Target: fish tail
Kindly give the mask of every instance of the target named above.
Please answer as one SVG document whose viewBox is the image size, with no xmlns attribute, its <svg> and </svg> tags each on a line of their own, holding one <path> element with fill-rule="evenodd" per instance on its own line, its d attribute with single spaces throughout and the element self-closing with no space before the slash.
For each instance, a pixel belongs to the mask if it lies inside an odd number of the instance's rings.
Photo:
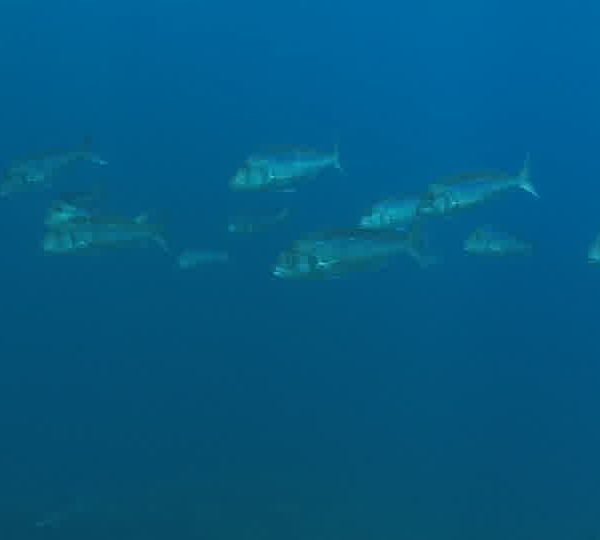
<svg viewBox="0 0 600 540">
<path fill-rule="evenodd" d="M 427 268 L 438 263 L 439 261 L 437 257 L 430 255 L 424 254 L 424 241 L 421 229 L 419 226 L 413 226 L 408 233 L 407 240 L 407 246 L 409 255 L 418 263 L 421 268 Z"/>
<path fill-rule="evenodd" d="M 166 253 L 170 253 L 170 249 L 168 244 L 164 236 L 161 232 L 158 233 L 154 235 L 154 240 L 162 250 Z"/>
<path fill-rule="evenodd" d="M 334 161 L 334 167 L 339 170 L 339 171 L 344 172 L 344 170 L 341 164 L 340 158 L 339 145 L 337 142 L 334 147 L 333 155 Z"/>
<path fill-rule="evenodd" d="M 539 198 L 539 195 L 536 189 L 531 180 L 530 165 L 530 156 L 528 153 L 518 177 L 519 179 L 519 187 L 532 195 L 537 198 Z"/>
<path fill-rule="evenodd" d="M 93 139 L 90 135 L 86 135 L 83 140 L 82 151 L 83 155 L 87 157 L 92 163 L 99 165 L 103 165 L 103 166 L 108 164 L 108 162 L 100 157 L 92 151 L 93 143 Z"/>
<path fill-rule="evenodd" d="M 108 165 L 108 161 L 107 161 L 96 155 L 92 154 L 90 157 L 90 161 L 95 164 L 103 166 Z"/>
<path fill-rule="evenodd" d="M 277 215 L 276 216 L 276 220 L 278 221 L 282 221 L 286 220 L 289 217 L 290 213 L 290 211 L 288 207 L 281 209 Z"/>
</svg>

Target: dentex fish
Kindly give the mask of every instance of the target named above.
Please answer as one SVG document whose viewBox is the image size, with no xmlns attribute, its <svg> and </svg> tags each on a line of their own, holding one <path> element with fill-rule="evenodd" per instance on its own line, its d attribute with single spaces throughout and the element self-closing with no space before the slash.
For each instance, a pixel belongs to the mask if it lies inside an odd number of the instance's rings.
<svg viewBox="0 0 600 540">
<path fill-rule="evenodd" d="M 324 170 L 330 168 L 342 170 L 338 150 L 336 146 L 332 152 L 325 153 L 312 150 L 298 149 L 293 148 L 253 155 L 249 157 L 243 165 L 236 173 L 230 182 L 230 188 L 235 191 L 292 191 L 299 184 L 315 177 Z"/>
<path fill-rule="evenodd" d="M 495 230 L 489 227 L 484 227 L 476 230 L 468 236 L 464 243 L 464 251 L 472 255 L 499 257 L 518 255 L 530 255 L 533 251 L 533 247 L 531 243 L 520 240 L 509 234 Z"/>
<path fill-rule="evenodd" d="M 522 190 L 535 197 L 539 197 L 530 177 L 529 157 L 527 158 L 520 172 L 516 176 L 503 173 L 470 173 L 462 175 L 437 183 L 430 185 L 427 192 L 423 198 L 419 211 L 419 215 L 443 215 L 482 204 L 506 192 L 516 190 Z"/>
<path fill-rule="evenodd" d="M 288 219 L 289 215 L 289 210 L 285 208 L 273 215 L 255 216 L 238 216 L 233 218 L 229 221 L 228 230 L 230 233 L 243 234 L 248 234 L 264 232 L 276 227 Z"/>
<path fill-rule="evenodd" d="M 57 174 L 72 164 L 77 162 L 86 161 L 100 165 L 106 165 L 107 162 L 91 151 L 88 139 L 81 148 L 72 150 L 53 152 L 49 152 L 17 161 L 6 170 L 0 182 L 0 196 L 7 196 L 13 193 L 49 187 Z"/>
<path fill-rule="evenodd" d="M 229 255 L 227 252 L 219 251 L 194 250 L 190 249 L 182 252 L 177 259 L 177 263 L 180 269 L 186 270 L 211 264 L 223 264 L 229 262 Z"/>
<path fill-rule="evenodd" d="M 391 257 L 400 254 L 408 255 L 424 265 L 430 261 L 420 253 L 415 233 L 384 230 L 352 229 L 317 233 L 294 243 L 291 248 L 280 254 L 273 270 L 273 275 L 279 278 L 290 279 L 320 279 L 337 277 L 351 272 L 378 269 L 384 266 Z"/>
<path fill-rule="evenodd" d="M 96 214 L 94 207 L 98 194 L 82 192 L 83 193 L 75 193 L 63 194 L 52 203 L 46 212 L 45 223 L 46 227 L 55 227 L 68 222 L 76 220 L 83 221 L 81 220 L 90 219 Z"/>
<path fill-rule="evenodd" d="M 144 247 L 151 244 L 158 244 L 163 250 L 168 251 L 168 247 L 161 226 L 149 222 L 146 215 L 142 215 L 135 218 L 100 216 L 85 217 L 72 219 L 57 226 L 50 227 L 46 232 L 43 241 L 43 249 L 45 253 L 60 254 L 88 253 L 103 252 L 107 250 L 135 247 Z"/>
<path fill-rule="evenodd" d="M 600 233 L 594 240 L 590 246 L 588 252 L 588 262 L 591 264 L 600 264 Z"/>
<path fill-rule="evenodd" d="M 422 203 L 422 199 L 419 195 L 414 197 L 396 198 L 386 199 L 375 204 L 363 215 L 360 221 L 360 227 L 367 229 L 393 229 L 406 230 L 411 228 L 420 216 L 420 210 Z"/>
</svg>

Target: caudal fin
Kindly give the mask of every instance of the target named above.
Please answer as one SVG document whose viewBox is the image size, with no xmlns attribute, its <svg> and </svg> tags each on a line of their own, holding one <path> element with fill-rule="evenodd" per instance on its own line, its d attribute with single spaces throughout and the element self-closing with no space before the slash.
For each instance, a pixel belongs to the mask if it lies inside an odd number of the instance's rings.
<svg viewBox="0 0 600 540">
<path fill-rule="evenodd" d="M 333 158 L 334 156 L 334 167 L 338 170 L 343 173 L 345 171 L 344 170 L 341 164 L 340 158 L 339 145 L 336 143 L 334 147 Z"/>
<path fill-rule="evenodd" d="M 418 263 L 421 268 L 427 268 L 439 263 L 439 259 L 436 257 L 425 253 L 425 242 L 422 233 L 421 227 L 415 224 L 408 233 L 407 238 L 407 253 Z"/>
<path fill-rule="evenodd" d="M 109 163 L 93 152 L 92 148 L 93 146 L 93 139 L 89 134 L 84 137 L 82 148 L 83 155 L 90 161 L 95 164 L 104 166 Z"/>
<path fill-rule="evenodd" d="M 521 170 L 519 174 L 519 187 L 525 191 L 526 191 L 535 197 L 539 199 L 539 195 L 536 189 L 531 180 L 530 165 L 530 156 L 531 155 L 527 154 L 525 161 Z"/>
<path fill-rule="evenodd" d="M 170 250 L 169 245 L 161 231 L 153 236 L 154 240 L 157 244 L 165 253 L 170 254 Z"/>
</svg>

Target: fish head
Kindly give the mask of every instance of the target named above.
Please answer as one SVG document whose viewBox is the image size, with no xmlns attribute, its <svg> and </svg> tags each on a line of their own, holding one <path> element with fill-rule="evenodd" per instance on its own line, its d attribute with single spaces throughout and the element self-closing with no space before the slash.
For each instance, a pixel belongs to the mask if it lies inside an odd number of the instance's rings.
<svg viewBox="0 0 600 540">
<path fill-rule="evenodd" d="M 450 212 L 455 209 L 457 205 L 450 193 L 440 190 L 430 190 L 422 199 L 418 207 L 417 214 L 420 216 L 441 216 Z"/>
<path fill-rule="evenodd" d="M 46 225 L 52 227 L 67 223 L 77 219 L 84 219 L 90 217 L 90 212 L 84 209 L 75 206 L 63 201 L 57 201 L 48 211 L 45 222 Z"/>
<path fill-rule="evenodd" d="M 363 215 L 360 221 L 359 226 L 364 229 L 376 229 L 384 226 L 384 221 L 383 216 L 379 213 L 374 211 L 367 214 Z"/>
<path fill-rule="evenodd" d="M 46 232 L 43 239 L 43 252 L 51 254 L 62 254 L 71 251 L 74 247 L 71 235 L 67 232 L 56 229 L 53 229 Z"/>
<path fill-rule="evenodd" d="M 294 250 L 290 250 L 280 254 L 273 269 L 273 276 L 283 279 L 298 279 L 312 277 L 318 270 L 318 265 L 315 257 Z"/>
<path fill-rule="evenodd" d="M 591 264 L 600 264 L 600 242 L 596 241 L 590 248 L 588 252 L 588 262 Z"/>
<path fill-rule="evenodd" d="M 39 170 L 35 168 L 30 168 L 25 171 L 22 176 L 23 180 L 23 183 L 28 184 L 33 184 L 35 185 L 40 184 L 44 184 L 48 180 L 47 175 L 43 170 Z"/>
<path fill-rule="evenodd" d="M 231 179 L 230 184 L 230 189 L 237 191 L 246 191 L 259 190 L 268 183 L 268 176 L 263 167 L 253 166 L 247 164 L 240 168 Z"/>
</svg>

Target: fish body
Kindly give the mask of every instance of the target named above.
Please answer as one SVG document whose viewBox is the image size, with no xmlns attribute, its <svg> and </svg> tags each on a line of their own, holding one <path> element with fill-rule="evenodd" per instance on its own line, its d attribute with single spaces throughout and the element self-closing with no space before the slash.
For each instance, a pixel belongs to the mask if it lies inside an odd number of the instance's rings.
<svg viewBox="0 0 600 540">
<path fill-rule="evenodd" d="M 367 229 L 395 229 L 406 230 L 410 228 L 420 216 L 420 211 L 422 200 L 420 197 L 409 197 L 405 198 L 398 198 L 389 199 L 379 202 L 372 206 L 366 214 L 360 219 L 360 227 Z"/>
<path fill-rule="evenodd" d="M 291 149 L 283 151 L 261 154 L 256 154 L 249 157 L 246 162 L 250 167 L 265 167 L 271 176 L 279 178 L 291 178 L 313 176 L 319 173 L 323 170 L 332 167 L 341 170 L 341 166 L 338 151 L 336 147 L 333 152 L 325 153 L 312 150 L 296 149 Z"/>
<path fill-rule="evenodd" d="M 480 228 L 473 232 L 464 242 L 464 251 L 472 255 L 499 257 L 519 255 L 530 255 L 533 251 L 533 247 L 531 243 L 525 242 L 518 239 L 511 235 L 489 228 Z"/>
<path fill-rule="evenodd" d="M 352 229 L 319 233 L 295 242 L 290 249 L 280 254 L 273 271 L 275 277 L 290 279 L 314 279 L 336 277 L 350 272 L 381 268 L 386 264 L 390 257 L 403 253 L 420 258 L 411 235 L 399 232 L 362 229 Z"/>
<path fill-rule="evenodd" d="M 178 258 L 178 265 L 180 269 L 186 270 L 209 264 L 223 264 L 229 262 L 229 254 L 225 252 L 217 251 L 185 250 Z"/>
<path fill-rule="evenodd" d="M 522 169 L 516 176 L 494 173 L 471 174 L 459 176 L 447 182 L 432 184 L 423 198 L 418 212 L 423 216 L 436 215 L 443 215 L 480 205 L 508 191 L 523 190 L 538 198 L 538 194 L 530 179 L 530 171 L 528 159 Z"/>
<path fill-rule="evenodd" d="M 106 165 L 107 163 L 91 151 L 85 149 L 70 151 L 48 153 L 16 162 L 6 170 L 0 184 L 0 196 L 6 196 L 17 192 L 30 191 L 49 187 L 57 174 L 67 167 L 76 162 L 87 161 L 100 165 Z"/>
<path fill-rule="evenodd" d="M 43 239 L 43 250 L 47 253 L 62 254 L 82 252 L 92 252 L 139 246 L 145 246 L 151 243 L 156 243 L 167 252 L 168 249 L 160 227 L 148 222 L 144 215 L 134 219 L 129 219 L 118 217 L 92 216 L 82 218 L 72 219 L 48 229 Z"/>
<path fill-rule="evenodd" d="M 592 243 L 589 248 L 588 253 L 588 262 L 591 264 L 600 264 L 600 233 Z"/>
<path fill-rule="evenodd" d="M 289 215 L 289 209 L 283 209 L 275 215 L 268 216 L 252 217 L 239 216 L 231 220 L 228 225 L 228 230 L 230 233 L 245 234 L 249 234 L 263 232 L 273 228 L 287 220 Z"/>
<path fill-rule="evenodd" d="M 231 189 L 237 191 L 280 191 L 289 190 L 301 183 L 313 178 L 325 169 L 332 167 L 341 170 L 337 148 L 331 153 L 325 153 L 309 150 L 292 149 L 284 151 L 254 155 L 249 157 L 244 164 L 236 173 L 230 183 Z"/>
</svg>

